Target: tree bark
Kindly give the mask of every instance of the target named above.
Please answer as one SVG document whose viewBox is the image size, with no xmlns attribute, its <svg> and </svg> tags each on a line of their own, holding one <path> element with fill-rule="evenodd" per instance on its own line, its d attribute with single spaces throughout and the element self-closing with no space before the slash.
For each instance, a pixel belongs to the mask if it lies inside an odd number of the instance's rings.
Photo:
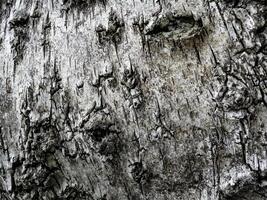
<svg viewBox="0 0 267 200">
<path fill-rule="evenodd" d="M 195 199 L 200 200 L 267 200 L 267 49 L 266 0 L 123 0 L 0 0 L 0 199 L 7 200 L 133 200 Z"/>
</svg>

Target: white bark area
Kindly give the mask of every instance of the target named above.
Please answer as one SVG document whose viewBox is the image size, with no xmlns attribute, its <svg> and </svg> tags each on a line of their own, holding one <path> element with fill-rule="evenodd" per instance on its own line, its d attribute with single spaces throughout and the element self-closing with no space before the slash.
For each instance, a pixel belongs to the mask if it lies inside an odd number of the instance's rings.
<svg viewBox="0 0 267 200">
<path fill-rule="evenodd" d="M 0 0 L 0 199 L 7 200 L 78 200 L 82 199 L 99 200 L 166 200 L 180 199 L 213 200 L 240 199 L 267 200 L 267 87 L 267 51 L 266 2 L 261 0 L 87 0 Z"/>
</svg>

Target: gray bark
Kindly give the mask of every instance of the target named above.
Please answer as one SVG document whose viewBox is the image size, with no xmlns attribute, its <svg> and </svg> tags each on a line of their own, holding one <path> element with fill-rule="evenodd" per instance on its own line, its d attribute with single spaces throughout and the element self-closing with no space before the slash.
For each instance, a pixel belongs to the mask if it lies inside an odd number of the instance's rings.
<svg viewBox="0 0 267 200">
<path fill-rule="evenodd" d="M 267 53 L 266 0 L 258 0 L 75 0 L 0 0 L 0 199 L 7 200 L 76 200 L 84 199 L 95 200 L 183 199 L 210 200 L 239 200 L 243 199 L 260 200 L 267 199 L 267 87 Z"/>
</svg>

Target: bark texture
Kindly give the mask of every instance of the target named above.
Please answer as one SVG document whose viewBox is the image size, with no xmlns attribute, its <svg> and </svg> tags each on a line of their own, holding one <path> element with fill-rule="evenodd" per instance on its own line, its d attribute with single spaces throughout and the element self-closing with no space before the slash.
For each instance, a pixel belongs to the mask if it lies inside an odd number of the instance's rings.
<svg viewBox="0 0 267 200">
<path fill-rule="evenodd" d="M 179 200 L 267 200 L 267 53 L 266 0 L 261 0 L 0 0 L 0 199 L 8 200 Z"/>
</svg>

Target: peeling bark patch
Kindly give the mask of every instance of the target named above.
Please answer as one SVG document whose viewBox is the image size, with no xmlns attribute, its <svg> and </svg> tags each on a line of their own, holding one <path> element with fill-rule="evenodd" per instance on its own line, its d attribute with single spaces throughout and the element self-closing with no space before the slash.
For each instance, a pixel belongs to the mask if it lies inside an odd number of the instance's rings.
<svg viewBox="0 0 267 200">
<path fill-rule="evenodd" d="M 18 10 L 20 11 L 15 12 L 13 19 L 8 23 L 10 23 L 10 27 L 13 28 L 19 27 L 23 27 L 27 26 L 28 20 L 29 20 L 29 16 L 26 11 L 22 10 Z"/>
<path fill-rule="evenodd" d="M 104 7 L 107 3 L 107 0 L 63 0 L 63 5 L 67 6 L 68 9 L 75 8 L 82 9 L 80 10 L 92 7 L 98 4 L 100 5 L 104 5 Z"/>
<path fill-rule="evenodd" d="M 100 44 L 104 44 L 107 42 L 112 42 L 115 46 L 117 49 L 117 45 L 121 43 L 125 25 L 122 19 L 117 15 L 115 11 L 111 11 L 109 17 L 108 27 L 107 29 L 101 24 L 98 25 L 95 30 L 98 36 L 98 40 Z"/>
<path fill-rule="evenodd" d="M 14 62 L 14 66 L 18 65 L 19 63 L 23 58 L 23 56 L 26 44 L 27 43 L 29 39 L 28 30 L 29 17 L 28 13 L 24 10 L 19 10 L 14 13 L 14 16 L 12 20 L 11 19 L 9 23 L 10 25 L 10 29 L 14 31 L 14 38 L 11 42 L 12 50 L 13 50 Z M 14 75 L 15 73 L 16 69 L 15 71 L 14 69 Z"/>
<path fill-rule="evenodd" d="M 258 3 L 265 5 L 266 3 L 266 1 L 264 0 L 223 0 L 224 3 L 229 7 L 234 8 L 238 8 L 245 7 L 250 3 L 254 2 L 255 4 L 255 2 Z"/>
<path fill-rule="evenodd" d="M 258 180 L 254 177 L 243 177 L 245 178 L 239 180 L 233 185 L 228 187 L 223 190 L 220 191 L 220 193 L 222 200 L 235 200 L 252 199 L 263 200 L 267 198 L 267 194 L 266 196 L 267 191 L 267 187 L 263 185 L 260 184 L 261 181 L 267 181 L 265 180 Z"/>
<path fill-rule="evenodd" d="M 193 37 L 201 32 L 201 30 L 203 27 L 202 19 L 196 20 L 190 15 L 186 16 L 182 16 L 171 14 L 166 14 L 166 15 L 158 17 L 154 22 L 148 24 L 146 28 L 145 29 L 145 34 L 154 37 L 163 37 L 177 39 L 185 39 Z"/>
<path fill-rule="evenodd" d="M 131 66 L 130 69 L 125 69 L 123 75 L 121 83 L 124 87 L 125 85 L 126 95 L 125 94 L 127 100 L 128 99 L 130 100 L 130 104 L 133 105 L 134 108 L 140 108 L 142 104 L 144 101 L 143 93 L 141 89 L 141 83 L 140 76 L 136 69 Z"/>
<path fill-rule="evenodd" d="M 114 125 L 110 122 L 96 122 L 93 126 L 93 127 L 88 130 L 92 133 L 92 137 L 95 141 L 100 142 L 101 142 L 103 138 L 104 138 L 110 134 L 112 130 L 110 128 Z"/>
</svg>

